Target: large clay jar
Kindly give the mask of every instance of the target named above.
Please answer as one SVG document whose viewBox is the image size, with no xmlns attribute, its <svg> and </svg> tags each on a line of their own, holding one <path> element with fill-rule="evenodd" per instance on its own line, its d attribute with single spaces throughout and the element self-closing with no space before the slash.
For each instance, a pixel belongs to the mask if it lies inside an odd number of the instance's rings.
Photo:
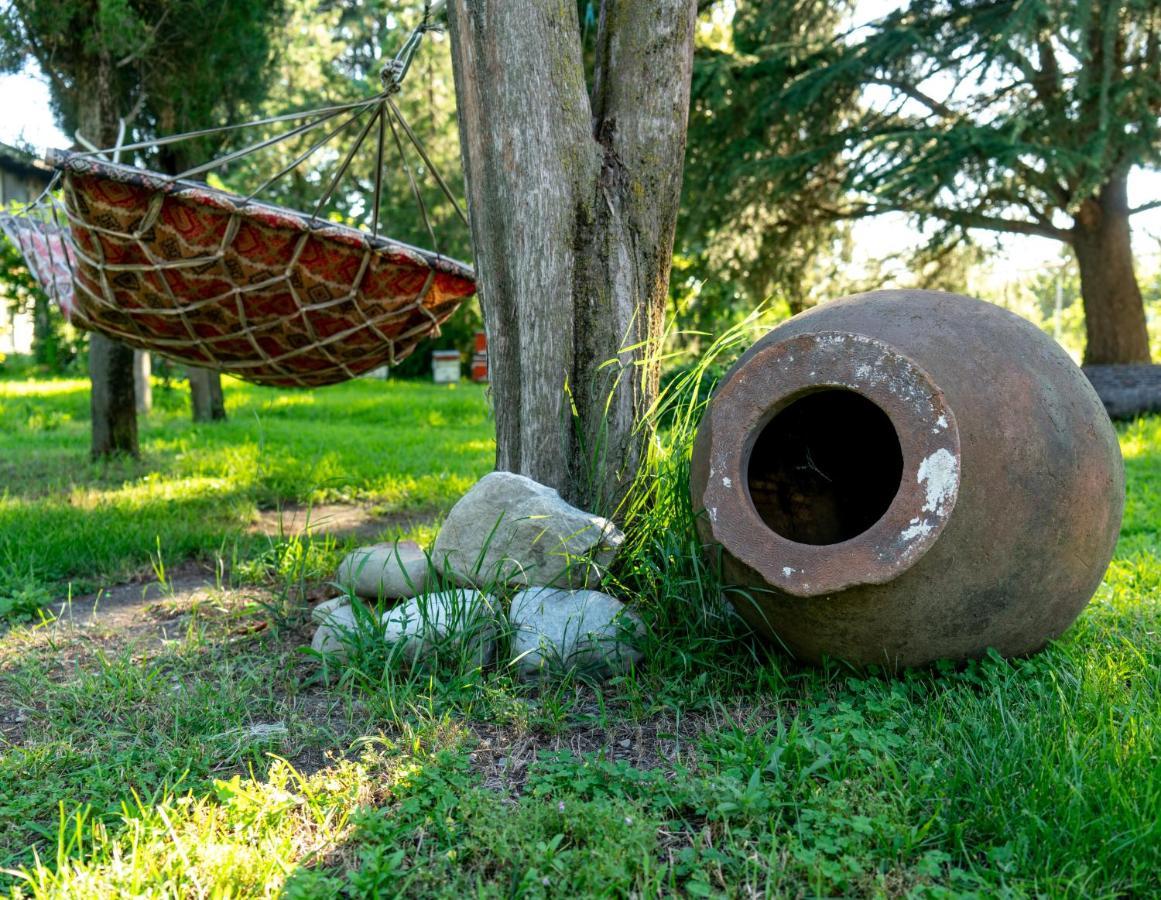
<svg viewBox="0 0 1161 900">
<path fill-rule="evenodd" d="M 787 321 L 753 346 L 722 380 L 699 428 L 690 481 L 704 541 L 719 549 L 734 605 L 753 626 L 807 661 L 827 656 L 893 668 L 979 656 L 991 647 L 1008 656 L 1032 653 L 1067 629 L 1093 594 L 1111 558 L 1124 506 L 1124 473 L 1116 435 L 1095 392 L 1065 352 L 1035 326 L 996 306 L 962 296 L 922 291 L 882 291 L 831 302 Z"/>
</svg>

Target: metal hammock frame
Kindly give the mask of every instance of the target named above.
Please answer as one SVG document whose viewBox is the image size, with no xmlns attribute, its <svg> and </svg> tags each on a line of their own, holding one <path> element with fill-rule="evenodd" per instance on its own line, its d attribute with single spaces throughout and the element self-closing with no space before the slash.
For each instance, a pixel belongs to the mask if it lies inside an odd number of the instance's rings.
<svg viewBox="0 0 1161 900">
<path fill-rule="evenodd" d="M 78 327 L 99 331 L 125 343 L 195 365 L 216 368 L 257 383 L 307 387 L 350 379 L 384 364 L 395 365 L 438 328 L 475 289 L 473 271 L 464 264 L 443 256 L 405 146 L 410 147 L 466 226 L 462 208 L 394 100 L 441 3 L 426 5 L 422 21 L 381 72 L 382 90 L 368 99 L 120 146 L 111 151 L 48 154 L 57 173 L 42 195 L 21 214 L 0 216 L 0 225 L 25 256 L 34 275 Z M 289 129 L 171 177 L 104 161 L 100 157 L 280 123 L 296 123 Z M 359 130 L 310 216 L 255 199 L 352 126 Z M 379 235 L 384 153 L 390 137 L 435 252 L 429 252 Z M 252 154 L 321 129 L 323 134 L 246 197 L 189 180 Z M 321 218 L 366 140 L 376 136 L 373 198 L 368 232 L 336 224 Z"/>
</svg>

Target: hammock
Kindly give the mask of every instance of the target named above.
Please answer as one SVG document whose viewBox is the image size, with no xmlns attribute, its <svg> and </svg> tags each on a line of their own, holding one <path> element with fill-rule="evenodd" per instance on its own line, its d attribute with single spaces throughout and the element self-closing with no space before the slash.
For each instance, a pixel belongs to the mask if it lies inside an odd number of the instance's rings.
<svg viewBox="0 0 1161 900">
<path fill-rule="evenodd" d="M 75 289 L 71 321 L 129 344 L 196 365 L 219 369 L 256 383 L 286 386 L 317 386 L 345 380 L 405 358 L 421 340 L 433 333 L 475 289 L 473 272 L 463 264 L 384 238 L 269 205 L 249 202 L 223 191 L 85 157 L 65 156 L 58 163 L 63 172 L 64 205 L 71 231 Z"/>
<path fill-rule="evenodd" d="M 43 221 L 32 217 L 0 213 L 0 230 L 21 253 L 33 276 L 49 296 L 56 301 L 63 314 L 67 317 L 71 316 L 73 305 L 73 257 L 67 231 L 56 223 Z"/>
<path fill-rule="evenodd" d="M 462 211 L 392 100 L 424 31 L 431 29 L 429 12 L 399 55 L 384 69 L 384 92 L 369 100 L 250 124 L 309 118 L 288 132 L 185 173 L 197 174 L 325 124 L 347 111 L 352 114 L 262 187 L 305 161 L 328 140 L 371 110 L 371 114 L 312 216 L 189 181 L 99 159 L 92 153 L 53 153 L 49 157 L 59 176 L 40 201 L 21 214 L 0 216 L 0 226 L 22 252 L 34 276 L 76 326 L 196 366 L 217 369 L 258 384 L 309 387 L 337 383 L 402 360 L 475 292 L 474 274 L 467 265 L 378 235 L 379 197 L 385 137 L 388 125 L 429 233 L 436 240 L 396 128 L 397 123 L 462 218 Z M 379 131 L 370 232 L 331 223 L 318 215 L 376 122 Z M 130 151 L 214 132 L 209 130 L 120 148 Z M 58 201 L 51 192 L 58 182 L 63 196 Z"/>
</svg>

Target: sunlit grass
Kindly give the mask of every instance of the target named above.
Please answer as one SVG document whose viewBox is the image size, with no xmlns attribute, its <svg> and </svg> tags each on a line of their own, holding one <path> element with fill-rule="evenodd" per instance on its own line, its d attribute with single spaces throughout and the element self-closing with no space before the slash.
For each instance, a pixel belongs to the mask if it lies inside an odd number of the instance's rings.
<svg viewBox="0 0 1161 900">
<path fill-rule="evenodd" d="M 18 381 L 14 380 L 0 381 L 0 400 L 10 397 L 33 396 L 37 397 L 76 393 L 83 393 L 87 396 L 89 388 L 88 380 L 59 378 L 50 380 L 35 379 Z"/>
<path fill-rule="evenodd" d="M 179 608 L 184 631 L 164 643 L 124 646 L 97 626 L 69 635 L 26 624 L 0 636 L 0 736 L 0 810 L 0 885 L 37 897 L 188 896 L 382 897 L 387 896 L 692 896 L 1139 897 L 1161 894 L 1161 417 L 1120 427 L 1128 484 L 1126 516 L 1115 558 L 1094 600 L 1061 639 L 1028 660 L 985 659 L 890 677 L 843 667 L 804 668 L 742 635 L 718 603 L 718 585 L 689 528 L 684 444 L 697 410 L 678 408 L 649 470 L 653 506 L 640 511 L 610 589 L 633 602 L 648 624 L 644 663 L 630 675 L 596 687 L 570 681 L 538 687 L 519 683 L 506 668 L 437 664 L 418 672 L 391 667 L 370 632 L 344 667 L 324 666 L 301 649 L 310 637 L 297 608 L 249 585 L 328 578 L 335 549 L 316 542 L 265 539 L 241 546 L 234 560 L 245 584 Z M 63 583 L 21 555 L 29 547 L 49 563 L 77 558 L 76 581 L 114 570 L 161 547 L 166 559 L 196 555 L 237 531 L 260 504 L 353 497 L 385 510 L 440 509 L 491 462 L 490 426 L 478 389 L 374 384 L 298 396 L 231 386 L 231 422 L 194 428 L 175 405 L 147 428 L 145 463 L 90 467 L 84 460 L 83 416 L 63 398 L 43 404 L 56 430 L 29 427 L 36 409 L 0 410 L 23 430 L 0 439 L 28 454 L 21 466 L 0 462 L 15 478 L 0 506 L 0 540 L 25 591 Z M 436 533 L 430 522 L 414 532 L 425 543 Z"/>
<path fill-rule="evenodd" d="M 227 551 L 245 556 L 256 548 L 247 528 L 260 508 L 348 501 L 374 506 L 382 513 L 416 510 L 431 515 L 444 510 L 491 466 L 494 450 L 491 421 L 482 389 L 474 385 L 441 386 L 396 382 L 357 382 L 326 389 L 296 392 L 257 388 L 226 379 L 228 422 L 198 426 L 189 421 L 186 389 L 155 384 L 155 411 L 140 419 L 142 460 L 92 464 L 88 458 L 88 384 L 78 380 L 0 381 L 0 598 L 35 581 L 48 594 L 90 590 L 102 579 L 123 579 L 145 570 L 158 539 L 176 563 L 189 558 L 210 559 Z"/>
</svg>

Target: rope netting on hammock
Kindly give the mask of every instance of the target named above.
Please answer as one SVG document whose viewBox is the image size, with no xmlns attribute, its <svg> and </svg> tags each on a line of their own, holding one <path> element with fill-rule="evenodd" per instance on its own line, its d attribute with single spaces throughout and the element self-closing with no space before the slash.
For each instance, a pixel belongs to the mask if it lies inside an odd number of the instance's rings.
<svg viewBox="0 0 1161 900">
<path fill-rule="evenodd" d="M 420 37 L 430 27 L 430 10 L 401 53 L 384 68 L 384 91 L 369 100 L 252 123 L 306 120 L 289 131 L 174 177 L 103 160 L 98 153 L 53 152 L 48 158 L 59 174 L 40 200 L 19 213 L 0 215 L 0 226 L 23 254 L 34 276 L 75 325 L 192 365 L 217 369 L 260 384 L 309 387 L 339 382 L 402 360 L 475 292 L 474 273 L 466 264 L 379 235 L 379 204 L 386 137 L 389 130 L 428 233 L 436 241 L 413 171 L 405 156 L 403 134 L 459 214 L 463 213 L 393 101 Z M 370 113 L 312 215 L 254 200 L 255 194 L 310 158 L 321 146 Z M 187 179 L 243 156 L 321 127 L 345 113 L 347 117 L 246 198 Z M 328 222 L 320 215 L 363 142 L 378 125 L 370 231 Z M 119 148 L 126 152 L 214 133 L 213 129 Z"/>
</svg>

